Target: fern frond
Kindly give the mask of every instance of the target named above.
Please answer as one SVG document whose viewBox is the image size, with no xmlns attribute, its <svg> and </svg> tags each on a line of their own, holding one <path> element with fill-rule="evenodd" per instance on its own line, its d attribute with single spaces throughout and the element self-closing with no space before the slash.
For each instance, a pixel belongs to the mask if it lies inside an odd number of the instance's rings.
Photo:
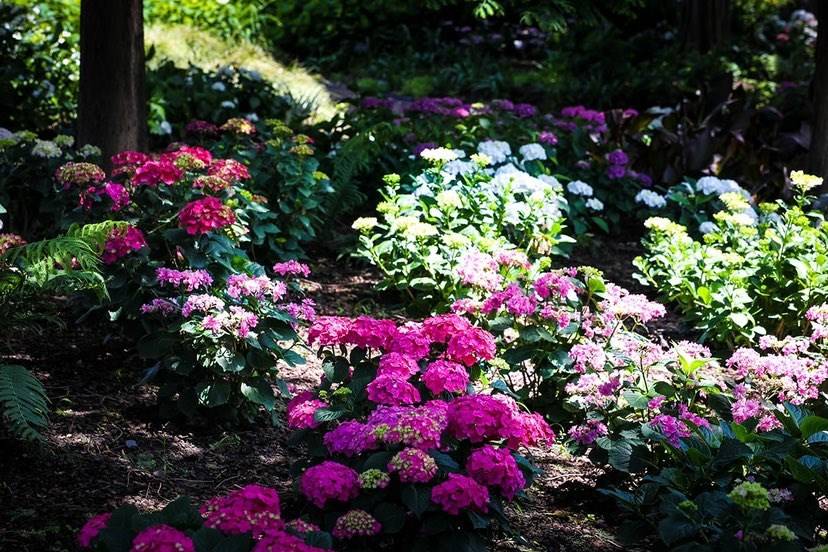
<svg viewBox="0 0 828 552">
<path fill-rule="evenodd" d="M 39 380 L 27 369 L 18 365 L 0 365 L 0 406 L 12 432 L 22 439 L 33 441 L 44 441 L 41 431 L 48 426 L 48 400 L 45 390 Z"/>
</svg>

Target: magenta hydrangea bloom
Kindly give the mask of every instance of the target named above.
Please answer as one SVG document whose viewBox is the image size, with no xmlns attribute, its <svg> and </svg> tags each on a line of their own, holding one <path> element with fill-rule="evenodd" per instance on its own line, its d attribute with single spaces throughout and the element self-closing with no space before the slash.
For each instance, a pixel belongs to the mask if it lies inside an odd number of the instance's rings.
<svg viewBox="0 0 828 552">
<path fill-rule="evenodd" d="M 276 531 L 269 534 L 258 541 L 257 541 L 251 552 L 326 552 L 326 550 L 306 544 L 302 538 L 282 531 Z"/>
<path fill-rule="evenodd" d="M 391 320 L 383 320 L 365 316 L 360 316 L 353 320 L 347 336 L 348 343 L 360 347 L 367 348 L 386 349 L 397 334 L 397 328 L 395 323 Z"/>
<path fill-rule="evenodd" d="M 430 338 L 424 334 L 421 328 L 409 328 L 398 333 L 391 342 L 388 350 L 392 352 L 397 352 L 417 360 L 423 359 L 430 354 L 432 342 Z"/>
<path fill-rule="evenodd" d="M 278 492 L 274 489 L 252 484 L 223 496 L 211 499 L 201 507 L 200 511 L 205 520 L 205 525 L 218 530 L 226 534 L 238 534 L 251 533 L 255 538 L 274 530 L 278 530 L 284 527 L 284 523 L 281 518 L 280 502 Z"/>
<path fill-rule="evenodd" d="M 181 313 L 183 317 L 188 318 L 195 312 L 207 313 L 211 311 L 219 311 L 224 309 L 225 305 L 224 301 L 218 297 L 208 294 L 197 294 L 188 296 L 182 308 Z"/>
<path fill-rule="evenodd" d="M 191 292 L 197 289 L 206 289 L 213 283 L 213 279 L 209 272 L 202 270 L 185 270 L 181 271 L 163 267 L 156 268 L 156 278 L 160 284 L 168 284 L 178 287 L 183 286 L 187 292 Z"/>
<path fill-rule="evenodd" d="M 430 363 L 422 377 L 422 381 L 432 394 L 437 395 L 444 392 L 455 393 L 461 393 L 465 392 L 470 380 L 469 375 L 465 367 L 455 362 L 440 360 Z"/>
<path fill-rule="evenodd" d="M 377 375 L 393 374 L 406 379 L 418 373 L 420 369 L 416 360 L 401 353 L 391 352 L 383 355 L 380 359 L 378 365 Z"/>
<path fill-rule="evenodd" d="M 438 505 L 447 513 L 451 515 L 458 515 L 466 509 L 470 509 L 485 513 L 488 509 L 489 493 L 487 488 L 470 477 L 455 473 L 450 473 L 447 480 L 432 488 L 431 497 L 432 502 Z"/>
<path fill-rule="evenodd" d="M 248 169 L 244 164 L 232 159 L 218 159 L 213 162 L 208 170 L 208 175 L 212 176 L 216 176 L 228 182 L 233 182 L 250 179 L 250 174 Z"/>
<path fill-rule="evenodd" d="M 352 321 L 349 317 L 333 316 L 319 316 L 308 330 L 308 342 L 311 346 L 315 343 L 321 346 L 330 346 L 344 344 L 351 328 Z"/>
<path fill-rule="evenodd" d="M 401 444 L 426 450 L 434 448 L 440 448 L 443 433 L 448 425 L 448 405 L 442 401 L 435 400 L 418 407 L 407 407 L 379 406 L 369 415 L 367 423 L 374 428 L 374 433 L 379 439 L 388 444 Z"/>
<path fill-rule="evenodd" d="M 568 430 L 568 434 L 574 441 L 582 445 L 590 445 L 599 437 L 605 436 L 608 432 L 607 426 L 599 420 L 595 419 L 589 419 L 585 424 L 574 426 Z"/>
<path fill-rule="evenodd" d="M 311 274 L 311 270 L 307 265 L 294 260 L 290 260 L 288 261 L 274 264 L 272 270 L 277 274 L 283 277 L 290 276 L 300 276 L 307 277 Z"/>
<path fill-rule="evenodd" d="M 123 151 L 116 154 L 111 157 L 111 162 L 114 167 L 121 167 L 129 165 L 138 165 L 146 163 L 153 159 L 147 154 L 142 152 L 127 150 L 128 151 Z"/>
<path fill-rule="evenodd" d="M 341 454 L 347 456 L 353 456 L 378 447 L 378 442 L 376 437 L 373 432 L 373 426 L 355 421 L 345 421 L 332 430 L 325 434 L 323 441 L 331 454 Z"/>
<path fill-rule="evenodd" d="M 176 302 L 170 299 L 156 298 L 145 304 L 140 307 L 140 312 L 143 314 L 150 314 L 157 313 L 163 316 L 167 316 L 177 312 L 179 308 Z"/>
<path fill-rule="evenodd" d="M 507 499 L 512 500 L 516 494 L 526 486 L 525 478 L 512 454 L 506 449 L 500 449 L 489 445 L 485 446 L 472 452 L 467 461 L 466 468 L 469 475 L 478 482 L 487 486 L 498 488 Z"/>
<path fill-rule="evenodd" d="M 154 187 L 160 184 L 171 185 L 182 179 L 184 174 L 182 170 L 171 162 L 167 160 L 161 160 L 157 161 L 149 161 L 142 164 L 137 167 L 132 178 L 133 185 L 144 185 Z"/>
<path fill-rule="evenodd" d="M 327 402 L 317 399 L 309 390 L 298 395 L 289 401 L 286 407 L 287 426 L 291 429 L 308 429 L 317 427 L 321 424 L 314 419 L 315 412 L 320 409 L 328 406 Z"/>
<path fill-rule="evenodd" d="M 467 319 L 456 314 L 443 314 L 426 319 L 422 323 L 423 333 L 434 342 L 441 343 L 447 343 L 453 335 L 461 334 L 469 330 L 473 326 Z"/>
<path fill-rule="evenodd" d="M 688 427 L 679 419 L 667 414 L 658 414 L 649 422 L 652 427 L 660 431 L 661 433 L 672 446 L 677 447 L 681 445 L 680 439 L 690 437 L 692 433 Z"/>
<path fill-rule="evenodd" d="M 193 541 L 184 533 L 170 526 L 163 524 L 148 527 L 137 534 L 132 543 L 130 552 L 195 552 L 195 547 Z"/>
<path fill-rule="evenodd" d="M 226 291 L 227 295 L 235 299 L 243 297 L 251 297 L 261 301 L 267 299 L 276 302 L 283 298 L 287 293 L 287 286 L 282 282 L 275 282 L 266 276 L 252 276 L 245 274 L 233 274 L 228 277 L 226 281 Z"/>
<path fill-rule="evenodd" d="M 419 390 L 397 374 L 381 374 L 369 383 L 366 389 L 367 393 L 368 399 L 377 404 L 396 406 L 406 404 L 414 404 L 421 401 Z"/>
<path fill-rule="evenodd" d="M 132 252 L 140 250 L 147 245 L 147 243 L 142 232 L 137 228 L 130 226 L 123 230 L 113 230 L 110 234 L 105 243 L 101 259 L 105 264 L 112 264 Z"/>
<path fill-rule="evenodd" d="M 472 327 L 460 334 L 455 335 L 449 340 L 446 352 L 447 358 L 470 367 L 480 360 L 490 360 L 495 357 L 496 350 L 495 339 L 493 335 L 484 329 L 476 327 Z"/>
<path fill-rule="evenodd" d="M 321 530 L 319 526 L 313 523 L 304 520 L 300 518 L 297 518 L 286 523 L 286 528 L 290 529 L 298 533 L 302 533 L 317 532 Z"/>
<path fill-rule="evenodd" d="M 438 469 L 436 462 L 428 453 L 416 448 L 406 448 L 395 455 L 390 461 L 387 467 L 390 473 L 397 473 L 402 483 L 426 483 L 432 480 L 436 474 Z"/>
<path fill-rule="evenodd" d="M 112 515 L 111 513 L 103 513 L 92 517 L 86 522 L 80 530 L 77 536 L 78 545 L 83 549 L 90 548 L 92 544 L 102 530 L 106 528 Z"/>
<path fill-rule="evenodd" d="M 381 524 L 372 516 L 363 510 L 355 509 L 347 512 L 337 519 L 332 532 L 333 536 L 339 539 L 348 539 L 356 537 L 368 537 L 378 534 L 381 530 Z"/>
<path fill-rule="evenodd" d="M 532 446 L 542 443 L 550 443 L 554 441 L 554 433 L 540 415 L 521 412 L 514 401 L 504 396 L 474 395 L 455 398 L 449 405 L 448 411 L 449 433 L 459 439 L 467 439 L 473 443 L 479 443 L 491 440 L 505 440 L 508 447 Z"/>
<path fill-rule="evenodd" d="M 323 508 L 329 500 L 347 502 L 358 496 L 360 488 L 358 473 L 345 465 L 332 461 L 325 461 L 306 470 L 300 478 L 299 486 L 300 490 L 308 499 L 312 503 L 319 508 Z"/>
<path fill-rule="evenodd" d="M 201 235 L 231 225 L 236 221 L 236 217 L 232 209 L 216 197 L 209 196 L 191 202 L 185 205 L 178 214 L 179 224 L 189 235 Z"/>
<path fill-rule="evenodd" d="M 111 203 L 110 211 L 119 211 L 128 205 L 130 201 L 130 194 L 124 186 L 120 184 L 112 182 L 107 182 L 101 189 L 96 192 L 98 196 L 104 196 L 108 197 Z"/>
</svg>

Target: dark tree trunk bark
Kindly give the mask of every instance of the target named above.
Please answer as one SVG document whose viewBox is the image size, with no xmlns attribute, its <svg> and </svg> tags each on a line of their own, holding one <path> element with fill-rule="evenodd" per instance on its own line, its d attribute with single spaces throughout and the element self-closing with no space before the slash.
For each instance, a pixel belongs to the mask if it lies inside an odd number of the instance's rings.
<svg viewBox="0 0 828 552">
<path fill-rule="evenodd" d="M 684 0 L 683 4 L 681 25 L 683 46 L 687 49 L 694 49 L 704 53 L 716 48 L 729 40 L 732 17 L 732 5 L 731 0 Z"/>
<path fill-rule="evenodd" d="M 813 110 L 811 126 L 811 138 L 808 162 L 808 169 L 810 173 L 822 177 L 828 181 L 828 33 L 828 29 L 819 28 L 816 47 L 816 66 L 812 89 L 813 97 Z M 828 5 L 821 0 L 817 5 L 816 12 L 820 26 L 828 26 Z"/>
<path fill-rule="evenodd" d="M 81 57 L 78 131 L 79 144 L 89 143 L 101 148 L 106 165 L 111 155 L 124 150 L 146 150 L 148 145 L 147 124 L 147 102 L 145 86 L 145 66 L 142 0 L 81 0 L 80 43 Z"/>
</svg>

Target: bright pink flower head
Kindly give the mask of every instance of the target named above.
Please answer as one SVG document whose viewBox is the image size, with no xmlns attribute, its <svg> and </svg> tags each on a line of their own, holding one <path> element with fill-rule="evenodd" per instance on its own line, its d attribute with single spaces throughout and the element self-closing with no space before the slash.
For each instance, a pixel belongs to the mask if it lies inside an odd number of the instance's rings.
<svg viewBox="0 0 828 552">
<path fill-rule="evenodd" d="M 89 548 L 102 530 L 106 528 L 109 521 L 112 515 L 111 513 L 102 513 L 91 518 L 86 522 L 77 535 L 77 540 L 80 547 L 84 549 Z"/>
<path fill-rule="evenodd" d="M 347 512 L 337 519 L 332 532 L 333 536 L 339 539 L 348 539 L 356 537 L 369 537 L 378 534 L 381 530 L 381 524 L 372 516 L 363 510 L 355 509 Z"/>
<path fill-rule="evenodd" d="M 378 448 L 378 442 L 376 437 L 373 432 L 373 426 L 355 421 L 345 421 L 324 435 L 323 442 L 331 454 L 340 454 L 351 457 L 364 452 Z"/>
<path fill-rule="evenodd" d="M 431 498 L 432 502 L 438 505 L 447 513 L 451 515 L 458 515 L 466 509 L 470 509 L 485 513 L 488 509 L 489 493 L 487 488 L 470 477 L 455 473 L 450 473 L 447 480 L 432 488 Z"/>
<path fill-rule="evenodd" d="M 233 224 L 236 220 L 235 214 L 229 206 L 225 205 L 217 197 L 207 197 L 193 201 L 183 207 L 178 215 L 180 227 L 184 228 L 189 235 L 201 235 Z"/>
<path fill-rule="evenodd" d="M 471 328 L 471 324 L 466 318 L 453 314 L 444 314 L 429 318 L 423 321 L 422 325 L 425 335 L 430 338 L 433 342 L 442 343 L 446 343 L 455 335 L 463 333 L 467 331 Z"/>
<path fill-rule="evenodd" d="M 512 500 L 516 494 L 526 486 L 525 478 L 512 454 L 507 449 L 497 448 L 490 445 L 486 445 L 470 454 L 466 464 L 466 470 L 470 476 L 478 482 L 487 486 L 498 488 L 507 499 Z"/>
<path fill-rule="evenodd" d="M 413 375 L 418 373 L 420 369 L 416 360 L 403 354 L 395 352 L 385 353 L 380 359 L 378 366 L 377 375 L 395 374 L 403 379 L 408 379 Z"/>
<path fill-rule="evenodd" d="M 123 230 L 113 230 L 110 234 L 105 243 L 101 259 L 106 264 L 112 264 L 123 257 L 134 251 L 138 251 L 147 245 L 146 241 L 143 234 L 139 229 L 130 226 Z"/>
<path fill-rule="evenodd" d="M 202 506 L 200 511 L 205 520 L 205 526 L 214 528 L 226 534 L 240 534 L 251 533 L 255 538 L 274 530 L 280 530 L 285 526 L 281 518 L 280 502 L 278 492 L 274 489 L 254 484 L 251 484 L 225 495 L 211 499 Z"/>
<path fill-rule="evenodd" d="M 430 338 L 424 334 L 421 328 L 409 328 L 404 331 L 400 331 L 393 339 L 387 349 L 392 352 L 398 352 L 416 360 L 419 360 L 429 355 L 432 342 Z"/>
<path fill-rule="evenodd" d="M 465 367 L 455 362 L 440 360 L 430 363 L 422 377 L 422 381 L 433 395 L 438 395 L 444 392 L 455 393 L 464 393 L 470 381 L 469 375 Z"/>
<path fill-rule="evenodd" d="M 132 181 L 134 185 L 145 185 L 154 187 L 162 183 L 168 185 L 176 184 L 183 176 L 183 171 L 175 165 L 169 161 L 160 160 L 158 161 L 149 161 L 137 167 L 133 176 Z"/>
<path fill-rule="evenodd" d="M 513 400 L 501 395 L 496 396 L 486 395 L 472 395 L 455 398 L 449 405 L 448 411 L 449 433 L 459 439 L 467 439 L 473 443 L 479 443 L 487 441 L 504 440 L 507 446 L 514 448 L 554 442 L 555 435 L 540 415 L 521 412 Z"/>
<path fill-rule="evenodd" d="M 349 467 L 333 461 L 325 461 L 306 470 L 300 478 L 299 487 L 301 492 L 315 505 L 319 508 L 324 508 L 328 501 L 333 500 L 346 503 L 359 495 L 360 487 L 358 473 Z"/>
<path fill-rule="evenodd" d="M 374 428 L 374 434 L 386 444 L 400 444 L 425 450 L 441 447 L 443 433 L 446 429 L 448 424 L 448 406 L 444 401 L 434 400 L 423 405 L 415 407 L 406 407 L 378 406 L 368 417 L 367 424 Z"/>
<path fill-rule="evenodd" d="M 314 419 L 315 412 L 320 409 L 329 406 L 326 402 L 315 398 L 311 391 L 307 391 L 298 395 L 288 402 L 286 409 L 287 425 L 290 429 L 298 429 L 296 430 L 315 428 L 321 424 Z"/>
<path fill-rule="evenodd" d="M 438 469 L 437 465 L 434 459 L 426 452 L 416 448 L 406 448 L 395 455 L 391 460 L 387 466 L 389 473 L 398 473 L 401 482 L 406 483 L 426 483 L 432 480 L 436 474 Z"/>
<path fill-rule="evenodd" d="M 376 377 L 373 381 L 369 383 L 366 389 L 369 400 L 378 404 L 394 406 L 417 403 L 421 401 L 419 390 L 397 374 L 384 374 Z"/>
<path fill-rule="evenodd" d="M 376 319 L 368 316 L 358 316 L 351 324 L 347 339 L 350 344 L 360 347 L 369 348 L 386 349 L 397 334 L 397 328 L 395 323 L 391 320 Z"/>
<path fill-rule="evenodd" d="M 97 183 L 103 181 L 106 175 L 100 167 L 94 164 L 85 162 L 70 162 L 63 165 L 56 170 L 55 175 L 56 180 L 62 185 L 63 189 L 67 189 L 73 186 L 80 186 L 92 183 Z"/>
<path fill-rule="evenodd" d="M 169 284 L 176 287 L 183 286 L 188 293 L 198 289 L 207 289 L 213 283 L 213 279 L 209 272 L 200 269 L 196 270 L 185 270 L 181 271 L 164 267 L 160 267 L 156 269 L 156 277 L 160 285 Z"/>
<path fill-rule="evenodd" d="M 260 540 L 256 541 L 256 545 L 252 548 L 252 552 L 327 552 L 327 550 L 305 544 L 304 540 L 301 538 L 283 531 L 271 531 Z"/>
<path fill-rule="evenodd" d="M 112 204 L 110 208 L 111 211 L 119 211 L 128 205 L 130 201 L 130 197 L 129 193 L 123 185 L 112 182 L 107 182 L 102 188 L 96 191 L 98 196 L 104 196 L 108 197 Z"/>
<path fill-rule="evenodd" d="M 674 447 L 678 447 L 682 444 L 680 440 L 691 436 L 691 432 L 684 422 L 670 415 L 663 414 L 659 414 L 650 421 L 650 425 L 654 428 L 658 429 L 669 443 Z"/>
<path fill-rule="evenodd" d="M 294 260 L 290 260 L 288 261 L 274 264 L 272 268 L 275 273 L 283 277 L 292 276 L 298 276 L 307 277 L 311 274 L 311 270 L 307 265 Z"/>
<path fill-rule="evenodd" d="M 196 146 L 182 145 L 175 150 L 165 153 L 161 156 L 161 161 L 168 161 L 180 168 L 185 170 L 202 169 L 210 165 L 213 159 L 212 154 L 204 148 Z"/>
<path fill-rule="evenodd" d="M 116 154 L 111 157 L 111 162 L 114 168 L 132 165 L 140 165 L 149 162 L 152 158 L 147 154 L 142 152 L 126 150 Z"/>
<path fill-rule="evenodd" d="M 195 552 L 194 543 L 186 534 L 168 525 L 161 524 L 151 526 L 141 531 L 133 540 L 130 552 Z"/>
<path fill-rule="evenodd" d="M 596 419 L 590 419 L 584 424 L 572 427 L 568 432 L 569 436 L 576 442 L 586 446 L 594 443 L 597 438 L 606 435 L 608 431 L 608 429 L 604 423 Z"/>
<path fill-rule="evenodd" d="M 208 175 L 212 176 L 216 176 L 228 182 L 235 182 L 250 179 L 250 173 L 245 165 L 233 159 L 216 159 L 208 169 Z"/>
<path fill-rule="evenodd" d="M 319 316 L 308 330 L 308 342 L 311 346 L 315 343 L 322 347 L 344 344 L 349 333 L 353 322 L 351 318 L 338 316 Z"/>
<path fill-rule="evenodd" d="M 449 359 L 463 364 L 470 367 L 480 360 L 490 360 L 494 357 L 496 352 L 495 339 L 493 335 L 484 329 L 475 327 L 471 327 L 465 332 L 452 336 L 449 341 L 447 346 L 446 355 Z"/>
</svg>

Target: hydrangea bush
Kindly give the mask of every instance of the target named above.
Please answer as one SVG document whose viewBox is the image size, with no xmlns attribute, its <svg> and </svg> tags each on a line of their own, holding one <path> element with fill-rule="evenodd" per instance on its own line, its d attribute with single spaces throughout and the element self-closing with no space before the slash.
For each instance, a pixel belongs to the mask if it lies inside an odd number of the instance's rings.
<svg viewBox="0 0 828 552">
<path fill-rule="evenodd" d="M 794 204 L 789 205 L 781 201 L 760 204 L 758 215 L 740 192 L 725 192 L 718 197 L 725 207 L 714 215 L 714 221 L 702 238 L 694 240 L 685 227 L 664 218 L 651 218 L 646 223 L 649 232 L 644 242 L 646 253 L 635 261 L 641 281 L 655 287 L 664 297 L 678 306 L 689 320 L 703 333 L 702 338 L 729 345 L 749 342 L 761 335 L 782 336 L 803 331 L 807 325 L 805 314 L 809 307 L 828 299 L 828 233 L 821 212 L 809 208 L 812 199 L 806 194 L 822 180 L 796 171 L 790 175 L 796 192 Z"/>
<path fill-rule="evenodd" d="M 524 448 L 551 443 L 555 435 L 540 415 L 528 412 L 507 395 L 490 393 L 483 384 L 487 363 L 495 354 L 495 337 L 456 315 L 449 314 L 397 326 L 393 321 L 368 318 L 320 317 L 309 330 L 309 340 L 320 347 L 325 375 L 319 388 L 296 397 L 287 408 L 288 425 L 297 431 L 293 441 L 307 445 L 312 461 L 300 474 L 297 488 L 314 507 L 312 516 L 339 540 L 359 536 L 383 539 L 393 535 L 397 543 L 416 538 L 418 548 L 455 545 L 460 550 L 485 549 L 480 532 L 496 528 L 509 530 L 503 508 L 530 484 L 537 471 L 521 453 Z"/>
</svg>

